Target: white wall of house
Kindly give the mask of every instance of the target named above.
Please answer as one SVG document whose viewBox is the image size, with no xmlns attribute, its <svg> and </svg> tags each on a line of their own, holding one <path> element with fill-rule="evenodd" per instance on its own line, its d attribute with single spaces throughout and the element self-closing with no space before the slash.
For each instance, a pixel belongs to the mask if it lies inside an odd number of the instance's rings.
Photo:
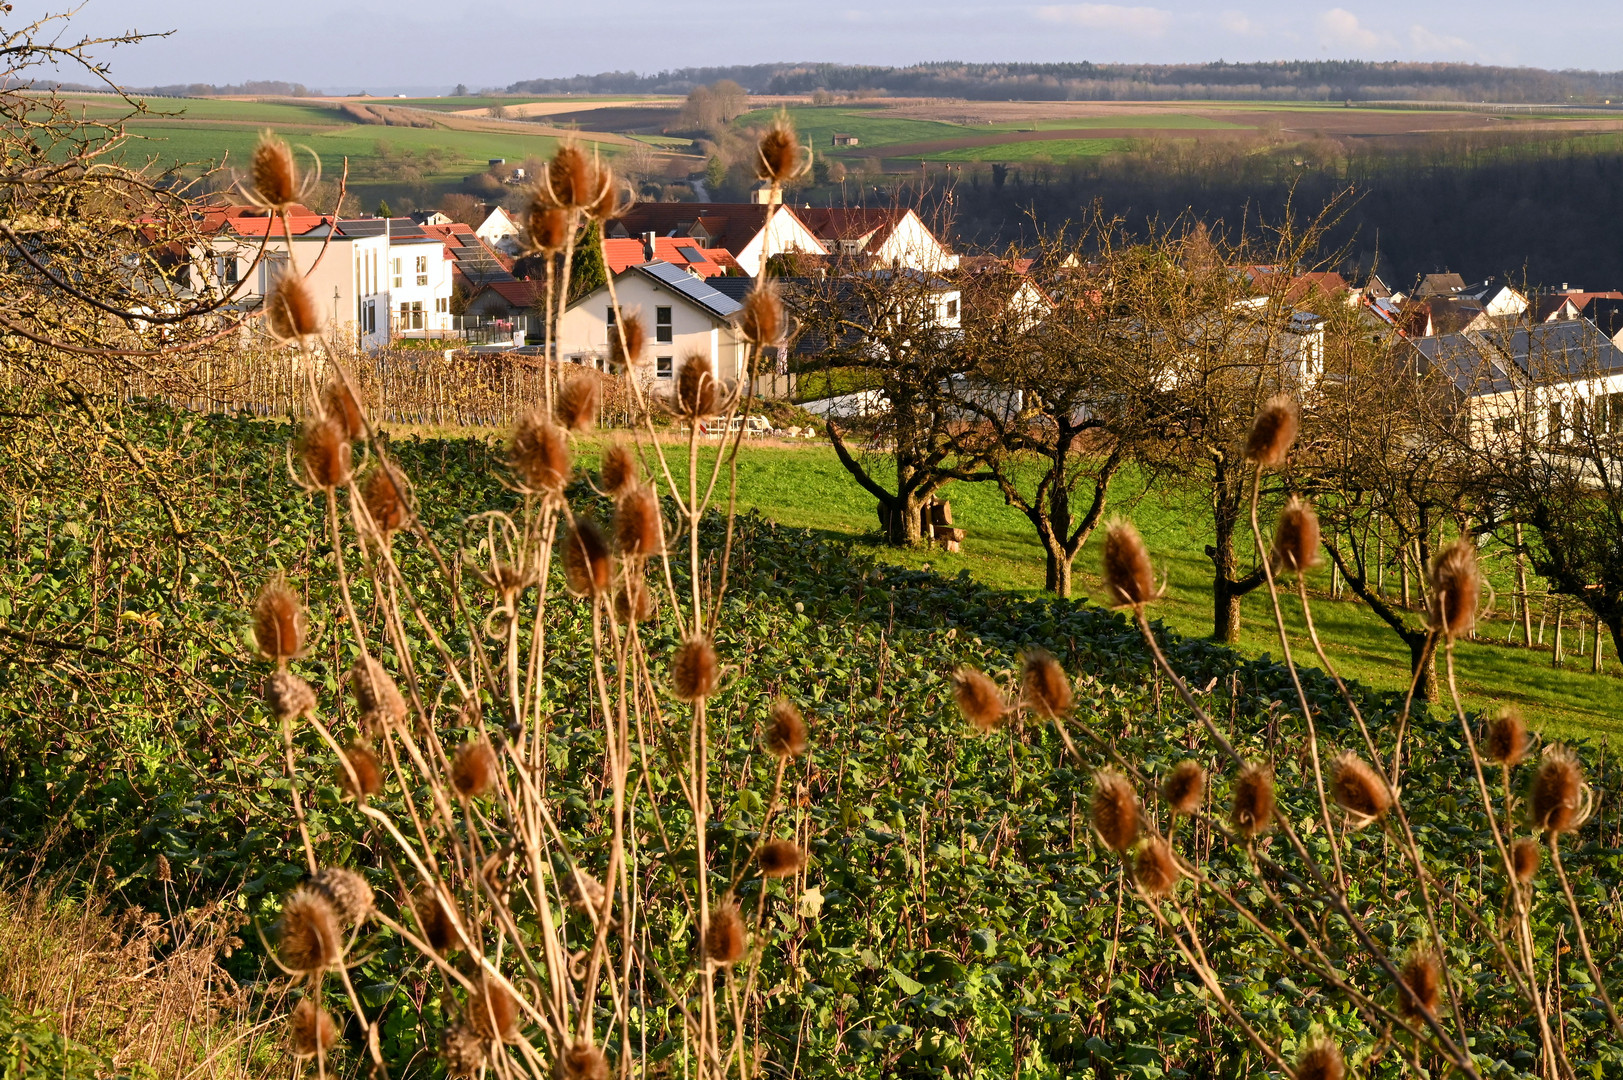
<svg viewBox="0 0 1623 1080">
<path fill-rule="evenodd" d="M 686 356 L 696 353 L 709 357 L 718 376 L 726 381 L 739 378 L 745 369 L 745 346 L 732 325 L 635 271 L 621 274 L 615 282 L 622 311 L 639 314 L 646 331 L 641 374 L 655 385 L 670 381 Z M 610 354 L 610 299 L 605 286 L 568 308 L 559 325 L 559 356 L 589 366 L 604 367 Z"/>
<path fill-rule="evenodd" d="M 507 254 L 516 254 L 519 227 L 516 221 L 498 205 L 475 230 L 476 235 L 487 244 Z"/>
<path fill-rule="evenodd" d="M 387 292 L 393 330 L 396 336 L 431 337 L 451 328 L 450 300 L 452 292 L 453 262 L 446 255 L 443 243 L 437 239 L 400 239 L 389 236 L 387 273 L 383 283 Z"/>
<path fill-rule="evenodd" d="M 826 254 L 826 249 L 814 234 L 790 211 L 781 206 L 773 208 L 766 225 L 735 257 L 739 265 L 748 276 L 758 277 L 765 261 L 775 255 L 793 252 L 805 254 Z"/>
<path fill-rule="evenodd" d="M 293 238 L 295 269 L 304 275 L 322 313 L 328 332 L 369 348 L 388 343 L 387 289 L 378 268 L 384 266 L 384 237 L 336 237 L 327 245 L 325 236 L 312 234 Z M 212 238 L 212 281 L 193 283 L 229 298 L 246 308 L 258 308 L 273 278 L 288 268 L 286 238 L 273 236 L 264 246 L 264 255 L 255 267 L 254 261 L 260 250 L 260 239 L 224 234 Z"/>
<path fill-rule="evenodd" d="M 912 267 L 931 272 L 942 272 L 958 268 L 959 258 L 938 241 L 914 211 L 909 209 L 873 254 L 881 261 L 890 265 Z"/>
</svg>

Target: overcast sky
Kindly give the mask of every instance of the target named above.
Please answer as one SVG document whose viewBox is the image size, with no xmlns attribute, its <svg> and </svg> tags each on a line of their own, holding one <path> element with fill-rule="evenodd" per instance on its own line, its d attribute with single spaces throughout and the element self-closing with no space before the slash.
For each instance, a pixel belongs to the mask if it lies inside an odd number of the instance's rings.
<svg viewBox="0 0 1623 1080">
<path fill-rule="evenodd" d="M 1312 0 L 1154 0 L 1152 4 L 1074 3 L 1003 4 L 940 0 L 689 2 L 666 0 L 485 0 L 473 5 L 451 0 L 85 0 L 69 34 L 174 30 L 171 37 L 107 53 L 116 80 L 129 85 L 281 79 L 321 88 L 498 87 L 526 78 L 617 70 L 654 71 L 681 67 L 796 60 L 899 65 L 930 60 L 1169 62 L 1296 59 L 1449 60 L 1544 67 L 1613 70 L 1623 67 L 1623 4 L 1603 1 L 1566 12 L 1519 0 L 1481 0 L 1459 5 L 1420 4 L 1412 0 L 1343 0 L 1343 6 Z M 0 23 L 9 30 L 68 1 L 18 0 Z"/>
</svg>

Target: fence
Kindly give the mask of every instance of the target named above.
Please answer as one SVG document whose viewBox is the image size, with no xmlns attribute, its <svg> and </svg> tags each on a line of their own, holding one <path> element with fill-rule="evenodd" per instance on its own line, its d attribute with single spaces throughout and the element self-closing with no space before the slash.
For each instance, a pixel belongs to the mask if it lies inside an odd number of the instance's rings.
<svg viewBox="0 0 1623 1080">
<path fill-rule="evenodd" d="M 527 354 L 453 352 L 449 357 L 439 350 L 401 349 L 370 352 L 346 351 L 337 356 L 364 397 L 373 418 L 384 422 L 444 426 L 507 426 L 522 412 L 541 406 L 545 400 L 544 374 L 550 361 Z M 290 349 L 231 349 L 191 359 L 183 369 L 171 364 L 161 373 L 113 372 L 89 360 L 72 373 L 75 380 L 93 392 L 132 398 L 158 398 L 178 407 L 207 412 L 247 412 L 264 416 L 306 415 L 312 377 L 318 386 L 332 376 L 330 356 L 302 355 Z M 562 378 L 589 377 L 600 381 L 600 424 L 625 427 L 635 420 L 634 401 L 626 378 L 598 372 L 565 362 L 557 366 Z"/>
</svg>

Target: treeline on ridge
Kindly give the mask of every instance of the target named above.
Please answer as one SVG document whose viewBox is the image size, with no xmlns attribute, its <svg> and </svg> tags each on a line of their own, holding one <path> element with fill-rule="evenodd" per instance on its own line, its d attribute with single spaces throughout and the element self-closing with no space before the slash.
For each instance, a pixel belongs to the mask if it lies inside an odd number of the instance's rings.
<svg viewBox="0 0 1623 1080">
<path fill-rule="evenodd" d="M 506 89 L 513 93 L 682 93 L 719 80 L 732 80 L 754 93 L 862 92 L 1001 100 L 1123 100 L 1194 99 L 1342 100 L 1401 99 L 1554 104 L 1614 100 L 1623 96 L 1623 72 L 1557 71 L 1444 62 L 1376 62 L 1338 60 L 1156 65 L 1075 63 L 982 63 L 936 62 L 897 67 L 810 63 L 780 63 L 685 68 L 646 74 L 627 71 L 517 81 Z"/>
</svg>

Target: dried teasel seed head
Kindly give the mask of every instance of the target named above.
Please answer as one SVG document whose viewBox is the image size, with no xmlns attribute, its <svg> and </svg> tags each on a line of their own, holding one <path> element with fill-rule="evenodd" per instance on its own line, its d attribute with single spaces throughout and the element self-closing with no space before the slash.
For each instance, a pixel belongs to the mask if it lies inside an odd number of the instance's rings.
<svg viewBox="0 0 1623 1080">
<path fill-rule="evenodd" d="M 593 206 L 602 198 L 604 184 L 595 163 L 574 143 L 567 142 L 560 145 L 545 170 L 545 186 L 548 194 L 555 205 L 568 209 L 580 210 Z"/>
<path fill-rule="evenodd" d="M 719 965 L 732 965 L 744 956 L 745 949 L 745 932 L 743 920 L 736 904 L 724 903 L 712 908 L 704 936 L 704 952 L 708 960 Z"/>
<path fill-rule="evenodd" d="M 713 645 L 707 637 L 693 637 L 686 640 L 678 649 L 672 661 L 670 679 L 673 694 L 679 701 L 696 702 L 713 695 L 719 684 L 719 665 Z"/>
<path fill-rule="evenodd" d="M 565 249 L 573 232 L 573 219 L 570 212 L 560 207 L 549 205 L 544 197 L 533 199 L 524 213 L 525 247 L 529 252 L 546 256 L 554 256 Z"/>
<path fill-rule="evenodd" d="M 457 1023 L 447 1027 L 441 1036 L 440 1055 L 445 1067 L 447 1077 L 459 1080 L 470 1080 L 479 1075 L 485 1064 L 487 1055 L 486 1042 L 465 1024 Z"/>
<path fill-rule="evenodd" d="M 301 885 L 284 900 L 280 924 L 278 956 L 284 967 L 296 972 L 313 972 L 331 969 L 342 963 L 343 935 L 337 914 L 330 900 L 321 891 Z"/>
<path fill-rule="evenodd" d="M 1292 496 L 1280 514 L 1270 555 L 1270 562 L 1275 575 L 1304 572 L 1317 564 L 1320 539 L 1320 526 L 1316 513 L 1310 505 L 1298 497 Z"/>
<path fill-rule="evenodd" d="M 1025 653 L 1023 667 L 1023 686 L 1026 703 L 1041 716 L 1052 719 L 1062 717 L 1070 712 L 1074 704 L 1072 688 L 1063 668 L 1053 656 L 1040 648 Z"/>
<path fill-rule="evenodd" d="M 623 371 L 634 366 L 640 362 L 646 341 L 646 328 L 639 312 L 630 312 L 622 315 L 618 320 L 618 331 L 610 334 L 610 364 L 614 370 Z"/>
<path fill-rule="evenodd" d="M 1152 565 L 1146 548 L 1137 530 L 1130 522 L 1117 520 L 1107 523 L 1101 570 L 1108 606 L 1120 608 L 1129 607 L 1138 608 L 1158 598 Z"/>
<path fill-rule="evenodd" d="M 451 762 L 450 777 L 452 785 L 458 794 L 466 798 L 477 798 L 485 796 L 496 787 L 499 768 L 499 761 L 495 750 L 487 740 L 477 739 L 465 743 L 458 748 Z"/>
<path fill-rule="evenodd" d="M 609 1080 L 609 1067 L 606 1057 L 601 1049 L 587 1041 L 577 1041 L 560 1055 L 554 1066 L 554 1080 Z"/>
<path fill-rule="evenodd" d="M 573 594 L 580 597 L 595 598 L 606 594 L 612 579 L 612 569 L 608 543 L 600 528 L 589 518 L 577 517 L 565 540 L 564 549 L 564 564 L 566 583 Z"/>
<path fill-rule="evenodd" d="M 718 386 L 714 371 L 709 357 L 701 353 L 690 353 L 683 357 L 675 382 L 672 407 L 675 414 L 692 422 L 696 422 L 715 415 L 717 411 Z"/>
<path fill-rule="evenodd" d="M 1482 750 L 1489 759 L 1503 766 L 1514 766 L 1524 761 L 1531 747 L 1531 738 L 1521 714 L 1513 707 L 1504 707 L 1489 721 Z"/>
<path fill-rule="evenodd" d="M 362 726 L 369 730 L 386 730 L 400 724 L 407 716 L 407 705 L 394 680 L 375 657 L 358 658 L 348 674 L 350 688 L 362 717 Z"/>
<path fill-rule="evenodd" d="M 1355 754 L 1349 751 L 1341 754 L 1333 764 L 1332 794 L 1337 804 L 1355 818 L 1369 821 L 1379 818 L 1389 809 L 1392 800 L 1388 786 L 1375 770 Z"/>
<path fill-rule="evenodd" d="M 654 609 L 654 602 L 652 593 L 639 578 L 630 578 L 615 595 L 615 608 L 616 618 L 623 624 L 646 622 L 653 617 Z"/>
<path fill-rule="evenodd" d="M 1297 1059 L 1294 1068 L 1297 1080 L 1345 1080 L 1346 1068 L 1342 1053 L 1338 1045 L 1332 1041 L 1322 1038 L 1306 1046 Z"/>
<path fill-rule="evenodd" d="M 328 1053 L 336 1041 L 338 1033 L 336 1025 L 328 1012 L 306 997 L 300 1000 L 289 1016 L 289 1038 L 295 1057 L 302 1060 L 311 1058 Z"/>
<path fill-rule="evenodd" d="M 1181 873 L 1169 843 L 1161 836 L 1150 836 L 1141 843 L 1134 857 L 1132 866 L 1134 883 L 1146 896 L 1159 899 L 1170 895 L 1176 885 Z"/>
<path fill-rule="evenodd" d="M 961 667 L 952 674 L 954 696 L 960 710 L 969 723 L 983 733 L 996 729 L 1003 721 L 1006 711 L 1006 705 L 996 684 L 981 671 L 969 667 Z"/>
<path fill-rule="evenodd" d="M 577 373 L 561 387 L 556 406 L 557 424 L 571 431 L 584 432 L 595 426 L 600 399 L 600 387 L 598 378 L 592 373 L 582 371 Z"/>
<path fill-rule="evenodd" d="M 405 482 L 397 471 L 386 465 L 381 465 L 368 473 L 362 487 L 362 499 L 368 515 L 378 532 L 387 537 L 396 532 L 405 524 L 407 513 L 404 495 Z"/>
<path fill-rule="evenodd" d="M 764 741 L 767 750 L 779 759 L 797 756 L 805 752 L 808 745 L 808 731 L 800 709 L 787 699 L 780 698 L 772 705 L 769 724 L 766 731 Z"/>
<path fill-rule="evenodd" d="M 583 209 L 588 218 L 604 224 L 624 216 L 633 204 L 630 187 L 619 179 L 609 164 L 597 163 L 600 194 L 595 202 Z"/>
<path fill-rule="evenodd" d="M 518 1034 L 518 1003 L 507 987 L 485 976 L 476 985 L 476 992 L 470 995 L 465 1012 L 465 1021 L 472 1031 L 486 1041 L 515 1042 Z"/>
<path fill-rule="evenodd" d="M 1533 780 L 1528 800 L 1531 827 L 1540 832 L 1557 834 L 1575 831 L 1587 816 L 1584 812 L 1585 783 L 1581 766 L 1575 754 L 1568 747 L 1556 745 L 1546 751 Z"/>
<path fill-rule="evenodd" d="M 662 520 L 658 498 L 653 488 L 637 485 L 625 490 L 617 501 L 614 520 L 616 545 L 623 558 L 643 558 L 658 554 L 664 549 Z"/>
<path fill-rule="evenodd" d="M 336 780 L 347 796 L 362 802 L 381 793 L 383 786 L 382 766 L 377 754 L 363 742 L 354 741 L 345 748 L 343 758 L 348 767 L 341 763 L 336 770 Z"/>
<path fill-rule="evenodd" d="M 759 348 L 776 346 L 784 335 L 785 323 L 783 307 L 777 284 L 764 276 L 757 279 L 756 285 L 745 296 L 739 318 L 739 331 L 744 340 Z"/>
<path fill-rule="evenodd" d="M 281 663 L 304 655 L 307 624 L 303 605 L 279 574 L 267 581 L 256 599 L 253 611 L 252 633 L 259 652 L 265 659 Z"/>
<path fill-rule="evenodd" d="M 1186 759 L 1178 763 L 1164 779 L 1161 786 L 1162 797 L 1175 814 L 1191 815 L 1196 812 L 1204 801 L 1207 779 L 1206 769 L 1196 761 Z"/>
<path fill-rule="evenodd" d="M 301 435 L 299 450 L 305 479 L 313 487 L 324 490 L 330 490 L 347 484 L 351 477 L 351 447 L 340 426 L 331 420 L 319 420 L 306 424 Z"/>
<path fill-rule="evenodd" d="M 535 411 L 521 417 L 515 428 L 510 447 L 511 464 L 525 489 L 538 494 L 560 495 L 571 474 L 570 456 L 564 431 L 548 421 L 543 412 Z"/>
<path fill-rule="evenodd" d="M 285 141 L 267 131 L 262 133 L 253 153 L 250 170 L 252 188 L 251 199 L 260 206 L 279 212 L 296 203 L 299 196 L 300 182 L 292 151 Z"/>
<path fill-rule="evenodd" d="M 1435 1017 L 1438 1004 L 1441 981 L 1441 966 L 1437 955 L 1428 949 L 1421 948 L 1414 951 L 1405 960 L 1400 970 L 1402 984 L 1410 993 L 1399 992 L 1399 1007 L 1405 1016 L 1418 1017 L 1428 1014 Z"/>
<path fill-rule="evenodd" d="M 805 852 L 794 842 L 787 840 L 774 840 L 761 845 L 755 857 L 764 877 L 771 878 L 787 877 L 796 873 L 805 865 L 806 857 Z"/>
<path fill-rule="evenodd" d="M 364 412 L 348 381 L 341 376 L 337 376 L 327 384 L 322 393 L 322 417 L 338 424 L 346 439 L 352 441 L 365 433 Z"/>
<path fill-rule="evenodd" d="M 263 303 L 265 328 L 272 338 L 284 344 L 302 342 L 321 333 L 323 326 L 323 310 L 308 282 L 301 276 L 291 271 L 282 271 L 273 278 L 267 290 Z"/>
<path fill-rule="evenodd" d="M 796 135 L 786 116 L 780 116 L 762 135 L 758 142 L 755 169 L 758 178 L 774 185 L 781 185 L 798 177 L 804 170 L 802 163 L 802 149 L 797 141 Z"/>
<path fill-rule="evenodd" d="M 569 876 L 563 880 L 563 891 L 567 902 L 574 908 L 581 911 L 601 911 L 607 894 L 604 886 L 596 877 L 575 866 Z"/>
<path fill-rule="evenodd" d="M 1277 468 L 1284 463 L 1297 437 L 1300 420 L 1300 411 L 1297 402 L 1288 395 L 1280 394 L 1268 399 L 1256 415 L 1246 444 L 1245 457 L 1263 468 Z"/>
<path fill-rule="evenodd" d="M 1094 789 L 1090 802 L 1090 822 L 1106 848 L 1123 855 L 1137 840 L 1139 833 L 1139 810 L 1137 796 L 1127 778 L 1115 770 L 1109 768 L 1096 771 Z"/>
<path fill-rule="evenodd" d="M 1234 829 L 1244 837 L 1252 839 L 1272 827 L 1275 804 L 1275 788 L 1272 770 L 1264 765 L 1248 764 L 1240 770 L 1234 784 L 1230 814 L 1230 822 Z"/>
<path fill-rule="evenodd" d="M 1475 625 L 1482 582 L 1474 547 L 1466 540 L 1456 540 L 1443 548 L 1436 556 L 1431 567 L 1429 608 L 1433 628 L 1452 640 L 1469 636 Z"/>
<path fill-rule="evenodd" d="M 313 714 L 317 704 L 315 692 L 305 680 L 287 670 L 278 670 L 267 678 L 263 691 L 263 699 L 277 720 L 294 721 Z"/>
<path fill-rule="evenodd" d="M 622 441 L 616 441 L 604 450 L 599 471 L 599 482 L 602 489 L 607 495 L 618 496 L 638 481 L 639 471 L 635 453 L 629 445 Z"/>
<path fill-rule="evenodd" d="M 340 867 L 322 867 L 310 878 L 309 886 L 326 897 L 331 903 L 344 924 L 352 926 L 359 924 L 373 911 L 375 899 L 373 889 L 359 873 Z"/>
<path fill-rule="evenodd" d="M 1524 885 L 1529 884 L 1537 874 L 1541 860 L 1542 848 L 1537 842 L 1526 839 L 1515 841 L 1509 852 L 1512 871 L 1517 882 Z"/>
<path fill-rule="evenodd" d="M 425 887 L 413 895 L 411 903 L 427 943 L 443 957 L 461 948 L 461 940 L 456 929 L 455 920 L 435 890 Z"/>
</svg>

